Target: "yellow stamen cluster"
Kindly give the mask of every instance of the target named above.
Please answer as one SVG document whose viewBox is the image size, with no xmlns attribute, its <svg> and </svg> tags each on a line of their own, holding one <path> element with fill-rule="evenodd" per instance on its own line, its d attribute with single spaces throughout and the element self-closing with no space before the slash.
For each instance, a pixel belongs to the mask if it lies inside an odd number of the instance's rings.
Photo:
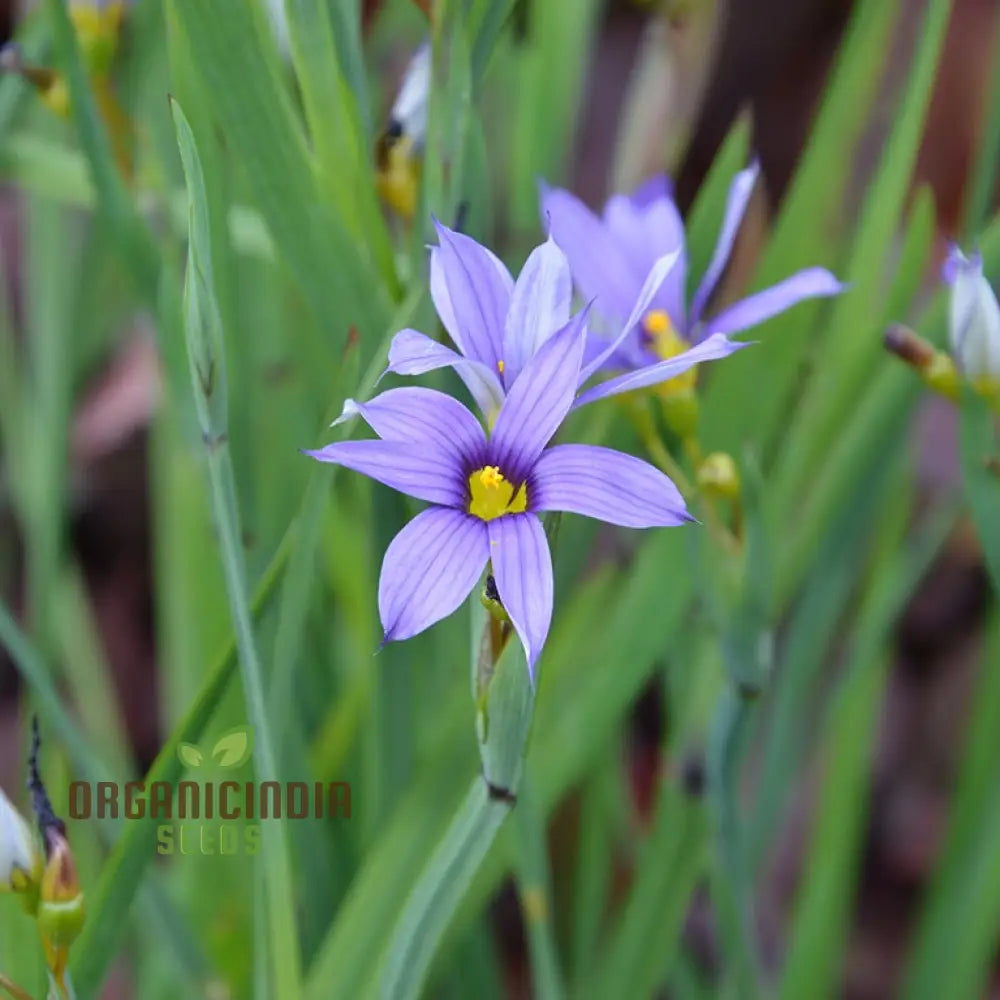
<svg viewBox="0 0 1000 1000">
<path fill-rule="evenodd" d="M 497 366 L 499 373 L 503 373 L 505 369 L 505 363 L 502 359 L 497 361 Z"/>
<path fill-rule="evenodd" d="M 668 360 L 679 355 L 688 349 L 690 345 L 676 330 L 668 314 L 662 310 L 651 310 L 644 318 L 642 322 L 643 329 L 650 341 L 653 350 L 662 360 Z M 657 393 L 666 398 L 692 392 L 697 382 L 697 366 L 657 387 Z"/>
<path fill-rule="evenodd" d="M 470 514 L 483 520 L 488 521 L 507 514 L 525 512 L 527 505 L 527 495 L 526 484 L 522 483 L 516 491 L 513 484 L 504 477 L 498 466 L 486 466 L 474 471 L 469 477 L 470 498 L 468 508 Z"/>
</svg>

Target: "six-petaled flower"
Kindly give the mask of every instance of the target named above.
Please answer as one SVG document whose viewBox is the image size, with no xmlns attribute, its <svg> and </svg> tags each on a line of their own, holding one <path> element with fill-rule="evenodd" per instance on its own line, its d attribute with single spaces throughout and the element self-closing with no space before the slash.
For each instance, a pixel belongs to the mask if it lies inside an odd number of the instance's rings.
<svg viewBox="0 0 1000 1000">
<path fill-rule="evenodd" d="M 432 504 L 402 529 L 387 549 L 380 576 L 378 602 L 386 641 L 410 638 L 456 610 L 474 588 L 489 562 L 503 606 L 522 642 L 532 672 L 546 638 L 552 614 L 553 580 L 550 552 L 539 514 L 548 511 L 574 512 L 630 528 L 676 526 L 691 519 L 679 491 L 663 473 L 638 458 L 600 446 L 549 443 L 573 405 L 579 383 L 586 325 L 581 313 L 548 339 L 523 364 L 502 400 L 489 436 L 477 418 L 455 398 L 420 386 L 388 390 L 365 403 L 348 401 L 344 415 L 360 414 L 379 438 L 341 442 L 307 453 L 316 459 L 354 469 L 384 484 Z"/>
</svg>

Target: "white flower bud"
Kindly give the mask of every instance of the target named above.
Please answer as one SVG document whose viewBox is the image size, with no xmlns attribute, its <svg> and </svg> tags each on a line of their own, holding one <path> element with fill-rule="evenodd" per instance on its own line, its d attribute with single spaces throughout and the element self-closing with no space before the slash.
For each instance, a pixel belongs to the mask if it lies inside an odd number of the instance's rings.
<svg viewBox="0 0 1000 1000">
<path fill-rule="evenodd" d="M 944 279 L 952 288 L 949 311 L 949 335 L 952 354 L 959 369 L 964 376 L 975 382 L 989 382 L 1000 381 L 1000 305 L 989 283 L 983 275 L 981 255 L 973 252 L 968 258 L 955 246 L 951 246 L 943 272 Z"/>
<path fill-rule="evenodd" d="M 37 849 L 27 822 L 14 807 L 4 793 L 0 789 L 0 892 L 14 890 L 19 887 L 17 883 L 18 873 L 29 878 L 36 869 Z"/>
</svg>

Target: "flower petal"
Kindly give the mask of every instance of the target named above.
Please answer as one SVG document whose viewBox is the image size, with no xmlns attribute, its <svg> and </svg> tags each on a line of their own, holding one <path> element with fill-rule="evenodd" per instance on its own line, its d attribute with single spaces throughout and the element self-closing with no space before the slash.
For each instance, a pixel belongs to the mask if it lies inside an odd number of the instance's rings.
<svg viewBox="0 0 1000 1000">
<path fill-rule="evenodd" d="M 633 192 L 630 199 L 637 208 L 645 208 L 655 201 L 662 199 L 673 201 L 674 193 L 673 183 L 666 174 L 659 174 L 651 177 L 639 185 Z"/>
<path fill-rule="evenodd" d="M 523 480 L 530 471 L 532 464 L 555 433 L 571 407 L 578 383 L 578 375 L 585 341 L 586 311 L 581 311 L 566 326 L 547 341 L 529 361 L 508 394 L 495 423 L 490 442 L 491 456 L 510 481 Z"/>
<path fill-rule="evenodd" d="M 736 237 L 759 173 L 759 164 L 755 161 L 751 166 L 737 173 L 730 187 L 721 230 L 709 264 L 692 301 L 688 323 L 693 327 L 699 320 L 729 260 Z"/>
<path fill-rule="evenodd" d="M 847 287 L 825 268 L 814 267 L 802 271 L 769 288 L 741 300 L 705 322 L 704 327 L 712 333 L 732 334 L 752 327 L 782 312 L 801 301 L 811 298 L 833 296 L 843 291 Z"/>
<path fill-rule="evenodd" d="M 341 416 L 334 422 L 333 427 L 358 414 L 384 440 L 402 442 L 433 442 L 451 454 L 456 462 L 472 466 L 480 459 L 487 440 L 482 426 L 469 410 L 452 396 L 429 388 L 408 386 L 388 390 L 363 403 L 350 399 L 346 400 Z"/>
<path fill-rule="evenodd" d="M 504 363 L 503 382 L 509 388 L 527 362 L 547 339 L 569 321 L 571 309 L 572 281 L 568 259 L 551 237 L 545 243 L 535 248 L 529 256 L 516 281 L 506 322 L 502 358 Z"/>
<path fill-rule="evenodd" d="M 497 257 L 470 237 L 454 231 L 435 220 L 439 246 L 432 249 L 430 267 L 430 290 L 437 311 L 446 329 L 461 353 L 469 359 L 484 363 L 490 370 L 496 371 L 502 348 L 504 327 L 514 283 L 505 267 Z"/>
<path fill-rule="evenodd" d="M 462 512 L 433 506 L 418 515 L 397 534 L 386 551 L 380 575 L 378 599 L 380 617 L 384 631 L 384 641 L 400 640 L 412 637 L 455 611 L 475 586 L 489 557 L 486 523 Z"/>
<path fill-rule="evenodd" d="M 412 329 L 405 329 L 394 335 L 388 355 L 389 364 L 384 374 L 418 375 L 444 367 L 452 367 L 465 384 L 482 412 L 487 416 L 498 411 L 504 399 L 504 393 L 497 371 L 477 361 L 468 360 L 449 348 Z"/>
<path fill-rule="evenodd" d="M 654 306 L 667 312 L 675 326 L 680 330 L 686 329 L 685 289 L 687 269 L 684 224 L 679 211 L 673 201 L 667 197 L 654 198 L 642 207 L 636 205 L 634 196 L 614 195 L 605 203 L 604 220 L 631 263 L 635 275 L 646 275 L 654 262 L 665 255 L 677 253 L 678 260 L 656 291 L 653 301 Z"/>
<path fill-rule="evenodd" d="M 428 502 L 464 509 L 467 498 L 466 469 L 458 464 L 453 453 L 429 441 L 421 442 L 419 448 L 408 442 L 373 440 L 359 440 L 333 443 L 319 450 L 304 450 L 305 454 L 319 461 L 339 465 L 361 473 L 391 488 Z"/>
<path fill-rule="evenodd" d="M 581 394 L 573 405 L 573 409 L 597 400 L 622 393 L 652 386 L 676 377 L 699 363 L 724 357 L 750 345 L 749 343 L 732 341 L 720 333 L 706 339 L 693 348 L 677 356 L 599 383 Z"/>
<path fill-rule="evenodd" d="M 693 520 L 678 489 L 668 477 L 649 463 L 630 455 L 606 447 L 572 444 L 554 446 L 543 453 L 536 464 L 529 482 L 528 496 L 533 510 L 571 512 L 629 528 L 674 526 Z"/>
<path fill-rule="evenodd" d="M 616 323 L 621 322 L 629 313 L 642 280 L 642 271 L 636 272 L 602 220 L 569 191 L 543 186 L 541 190 L 541 214 L 551 236 L 568 257 L 575 285 L 584 299 L 595 300 L 598 311 Z"/>
<path fill-rule="evenodd" d="M 553 575 L 550 551 L 541 522 L 533 513 L 504 515 L 488 522 L 489 554 L 492 561 L 493 574 L 501 601 L 525 649 L 529 669 L 533 681 L 535 664 L 546 640 L 551 620 L 553 601 Z"/>
<path fill-rule="evenodd" d="M 644 282 L 637 298 L 626 321 L 617 337 L 609 342 L 603 353 L 597 355 L 581 370 L 580 377 L 581 385 L 598 370 L 606 365 L 611 357 L 620 350 L 630 334 L 648 310 L 665 278 L 675 266 L 680 256 L 680 251 L 676 250 L 655 261 Z M 635 351 L 627 351 L 629 355 Z"/>
</svg>

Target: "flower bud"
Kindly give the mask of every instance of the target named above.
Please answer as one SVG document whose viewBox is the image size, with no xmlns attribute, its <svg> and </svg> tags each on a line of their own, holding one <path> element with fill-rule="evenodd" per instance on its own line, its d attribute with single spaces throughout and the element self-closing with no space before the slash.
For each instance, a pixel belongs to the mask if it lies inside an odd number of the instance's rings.
<svg viewBox="0 0 1000 1000">
<path fill-rule="evenodd" d="M 4 793 L 0 789 L 0 891 L 26 892 L 40 877 L 40 855 L 28 823 L 16 810 Z"/>
<path fill-rule="evenodd" d="M 1000 384 L 1000 306 L 990 284 L 983 275 L 981 255 L 977 252 L 967 257 L 953 244 L 943 269 L 943 278 L 952 288 L 949 310 L 949 335 L 951 351 L 961 373 L 980 390 Z"/>
<path fill-rule="evenodd" d="M 735 462 L 729 454 L 722 452 L 715 452 L 706 457 L 697 470 L 697 481 L 700 488 L 706 495 L 732 500 L 739 496 L 741 487 L 739 472 Z"/>
</svg>

